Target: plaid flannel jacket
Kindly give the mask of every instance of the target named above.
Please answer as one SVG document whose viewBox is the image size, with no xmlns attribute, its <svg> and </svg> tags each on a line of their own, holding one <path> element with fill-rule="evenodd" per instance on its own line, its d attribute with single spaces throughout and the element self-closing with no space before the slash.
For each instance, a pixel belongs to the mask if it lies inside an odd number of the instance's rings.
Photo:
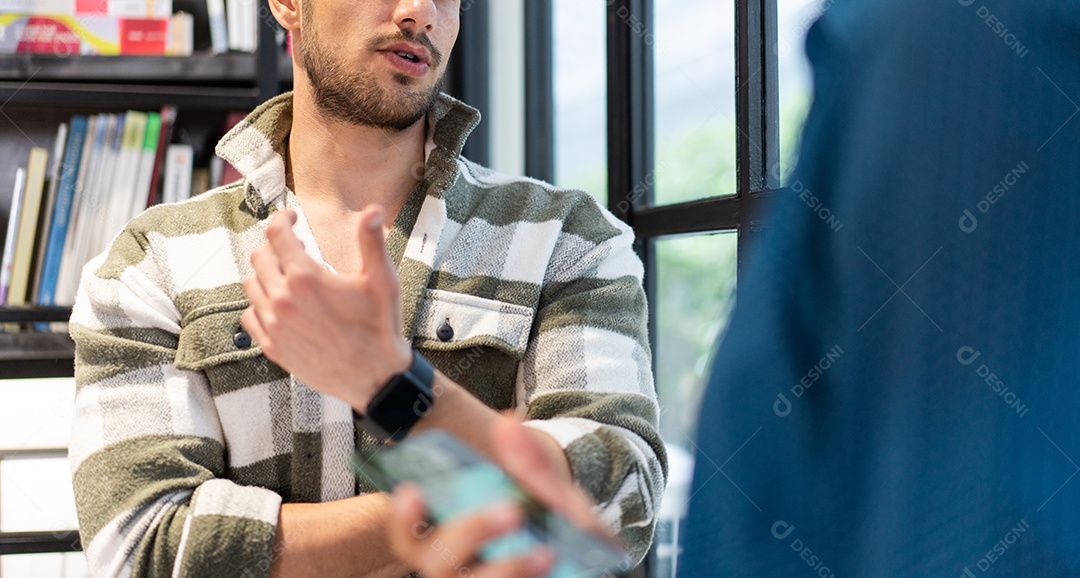
<svg viewBox="0 0 1080 578">
<path fill-rule="evenodd" d="M 247 300 L 240 283 L 251 271 L 248 255 L 263 242 L 270 215 L 280 207 L 300 208 L 286 185 L 283 152 L 291 124 L 292 100 L 288 93 L 262 105 L 221 140 L 216 151 L 244 174 L 244 179 L 178 204 L 152 208 L 128 224 L 105 252 L 86 266 L 69 328 L 76 343 L 76 395 L 70 455 L 82 542 L 94 576 L 268 576 L 280 503 L 332 501 L 374 490 L 352 474 L 348 461 L 354 447 L 374 442 L 355 431 L 347 403 L 311 390 L 236 336 Z M 522 408 L 530 426 L 551 434 L 565 449 L 575 478 L 596 501 L 598 514 L 640 559 L 650 543 L 666 475 L 666 457 L 657 429 L 658 411 L 650 366 L 641 263 L 632 250 L 632 232 L 584 193 L 494 173 L 459 156 L 480 114 L 445 95 L 430 112 L 425 178 L 409 196 L 387 237 L 391 259 L 398 264 L 404 313 L 403 334 L 440 370 L 494 409 Z M 315 260 L 323 261 L 301 211 L 296 231 Z M 437 328 L 449 318 L 455 333 L 448 343 L 437 338 Z"/>
</svg>

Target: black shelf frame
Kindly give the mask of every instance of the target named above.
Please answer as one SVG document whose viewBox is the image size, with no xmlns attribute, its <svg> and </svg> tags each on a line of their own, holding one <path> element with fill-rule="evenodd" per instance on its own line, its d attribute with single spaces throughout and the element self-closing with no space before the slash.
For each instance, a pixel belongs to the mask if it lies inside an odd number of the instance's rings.
<svg viewBox="0 0 1080 578">
<path fill-rule="evenodd" d="M 29 331 L 19 333 L 0 333 L 0 380 L 45 377 L 72 377 L 74 373 L 74 343 L 67 334 Z M 43 306 L 0 306 L 0 323 L 26 325 L 34 323 L 44 323 L 65 322 L 71 317 L 71 307 Z"/>
<path fill-rule="evenodd" d="M 8 555 L 77 552 L 82 550 L 80 539 L 77 531 L 70 530 L 59 532 L 22 532 L 0 533 L 0 556 Z"/>
<path fill-rule="evenodd" d="M 210 82 L 253 83 L 256 76 L 256 55 L 252 53 L 227 53 L 223 54 L 198 54 L 187 57 L 163 56 L 115 56 L 81 55 L 62 56 L 31 54 L 12 54 L 0 55 L 0 79 L 7 80 L 42 82 L 47 81 L 84 81 L 94 83 L 106 78 L 111 82 L 126 82 L 141 84 L 155 82 L 197 84 Z"/>
<path fill-rule="evenodd" d="M 71 316 L 72 308 L 65 306 L 0 306 L 0 323 L 23 323 L 46 322 L 66 322 Z"/>
<path fill-rule="evenodd" d="M 226 88 L 181 86 L 35 82 L 2 81 L 0 85 L 0 101 L 15 106 L 51 107 L 67 109 L 80 108 L 112 109 L 121 108 L 135 108 L 156 110 L 164 103 L 174 104 L 182 110 L 229 110 L 254 108 L 260 101 L 260 94 L 256 88 Z"/>
</svg>

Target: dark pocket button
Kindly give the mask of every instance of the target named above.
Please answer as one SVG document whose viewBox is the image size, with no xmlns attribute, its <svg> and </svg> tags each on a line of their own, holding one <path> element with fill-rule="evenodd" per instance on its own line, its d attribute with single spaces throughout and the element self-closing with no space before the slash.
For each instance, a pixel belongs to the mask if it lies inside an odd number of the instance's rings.
<svg viewBox="0 0 1080 578">
<path fill-rule="evenodd" d="M 439 339 L 444 342 L 448 342 L 453 338 L 454 334 L 454 330 L 447 319 L 437 330 L 436 334 Z"/>
<path fill-rule="evenodd" d="M 242 350 L 246 350 L 250 348 L 252 344 L 252 340 L 250 336 L 247 332 L 241 331 L 234 335 L 233 340 L 234 344 L 237 348 Z"/>
</svg>

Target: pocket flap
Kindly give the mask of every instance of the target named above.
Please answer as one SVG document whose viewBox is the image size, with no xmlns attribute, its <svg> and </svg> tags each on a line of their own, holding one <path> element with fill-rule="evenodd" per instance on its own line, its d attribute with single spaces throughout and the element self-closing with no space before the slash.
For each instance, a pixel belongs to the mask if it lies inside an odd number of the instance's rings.
<svg viewBox="0 0 1080 578">
<path fill-rule="evenodd" d="M 222 304 L 215 304 L 199 308 L 186 315 L 181 329 L 175 363 L 178 369 L 198 371 L 223 363 L 253 358 L 261 355 L 261 350 L 249 337 L 240 322 L 240 318 L 248 302 L 231 302 Z"/>
<path fill-rule="evenodd" d="M 493 347 L 519 359 L 524 356 L 535 312 L 532 308 L 459 293 L 428 289 L 418 312 L 418 321 L 414 338 L 421 347 L 434 350 L 454 350 L 480 345 Z M 445 332 L 440 336 L 439 331 L 446 324 L 453 332 Z"/>
</svg>

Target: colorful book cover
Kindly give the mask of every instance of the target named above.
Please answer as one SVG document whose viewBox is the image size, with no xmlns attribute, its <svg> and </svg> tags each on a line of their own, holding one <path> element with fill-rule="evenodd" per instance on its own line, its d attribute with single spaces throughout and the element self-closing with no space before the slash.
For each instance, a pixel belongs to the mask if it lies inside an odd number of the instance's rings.
<svg viewBox="0 0 1080 578">
<path fill-rule="evenodd" d="M 127 18 L 168 18 L 172 12 L 172 0 L 0 0 L 0 13 L 75 15 L 104 15 Z"/>
<path fill-rule="evenodd" d="M 42 305 L 55 305 L 54 296 L 61 263 L 63 250 L 68 232 L 73 198 L 75 193 L 76 182 L 87 132 L 87 117 L 76 114 L 71 120 L 71 128 L 62 165 L 56 202 L 53 213 L 52 225 L 49 229 L 45 261 L 42 270 L 40 290 L 38 294 L 38 303 Z"/>
<path fill-rule="evenodd" d="M 164 55 L 168 41 L 168 18 L 141 19 L 121 18 L 105 15 L 43 15 L 8 13 L 0 13 L 0 53 L 28 53 L 51 54 L 63 56 L 74 54 L 120 55 Z"/>
</svg>

